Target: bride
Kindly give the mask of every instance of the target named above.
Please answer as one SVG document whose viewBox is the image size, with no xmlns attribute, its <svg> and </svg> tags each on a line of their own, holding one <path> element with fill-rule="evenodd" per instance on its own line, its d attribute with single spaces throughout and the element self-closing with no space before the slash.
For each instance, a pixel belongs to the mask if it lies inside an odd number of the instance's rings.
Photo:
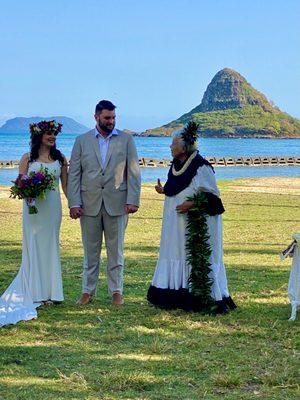
<svg viewBox="0 0 300 400">
<path fill-rule="evenodd" d="M 60 151 L 56 147 L 56 136 L 61 130 L 62 125 L 54 121 L 42 121 L 38 123 L 30 125 L 31 141 L 30 153 L 23 154 L 19 166 L 19 177 L 33 171 L 38 171 L 42 168 L 47 168 L 48 172 L 54 175 L 56 179 L 56 189 L 47 191 L 45 200 L 36 199 L 36 205 L 38 209 L 38 214 L 29 214 L 26 201 L 23 199 L 23 228 L 22 251 L 22 261 L 18 274 L 0 298 L 0 326 L 14 324 L 22 320 L 29 320 L 37 317 L 36 308 L 43 304 L 49 305 L 64 300 L 63 294 L 60 257 L 59 235 L 62 213 L 59 189 L 59 179 L 61 180 L 62 188 L 65 195 L 67 187 L 67 161 Z"/>
</svg>

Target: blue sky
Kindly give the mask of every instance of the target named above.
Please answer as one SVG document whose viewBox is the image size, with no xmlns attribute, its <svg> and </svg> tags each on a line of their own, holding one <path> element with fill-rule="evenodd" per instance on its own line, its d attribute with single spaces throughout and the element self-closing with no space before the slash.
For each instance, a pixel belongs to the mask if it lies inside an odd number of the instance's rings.
<svg viewBox="0 0 300 400">
<path fill-rule="evenodd" d="M 296 0 L 274 0 L 266 1 L 250 0 L 77 0 L 15 0 L 11 2 L 0 0 L 0 122 L 16 116 L 40 116 L 63 115 L 70 116 L 87 125 L 92 127 L 94 106 L 101 99 L 110 99 L 117 105 L 118 127 L 140 130 L 160 125 L 178 117 L 200 103 L 205 89 L 217 71 L 225 67 L 233 68 L 243 75 L 254 87 L 262 92 L 280 108 L 296 117 L 300 117 L 299 103 L 300 93 L 300 2 Z"/>
</svg>

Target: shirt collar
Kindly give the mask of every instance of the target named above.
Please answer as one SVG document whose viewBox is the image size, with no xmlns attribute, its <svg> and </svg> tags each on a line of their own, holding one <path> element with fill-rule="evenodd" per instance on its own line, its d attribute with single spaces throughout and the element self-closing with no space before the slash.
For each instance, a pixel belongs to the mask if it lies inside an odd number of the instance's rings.
<svg viewBox="0 0 300 400">
<path fill-rule="evenodd" d="M 116 136 L 118 135 L 118 131 L 114 128 L 112 132 L 105 138 L 101 135 L 96 126 L 95 129 L 95 137 L 97 138 L 101 137 L 99 138 L 107 139 L 111 137 L 112 136 Z"/>
</svg>

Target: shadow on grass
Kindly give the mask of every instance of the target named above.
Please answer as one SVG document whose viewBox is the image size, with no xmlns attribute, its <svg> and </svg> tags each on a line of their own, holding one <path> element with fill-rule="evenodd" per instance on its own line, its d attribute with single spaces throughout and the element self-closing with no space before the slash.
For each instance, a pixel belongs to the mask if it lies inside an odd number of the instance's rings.
<svg viewBox="0 0 300 400">
<path fill-rule="evenodd" d="M 35 379 L 26 378 L 22 379 L 11 379 L 4 384 L 0 382 L 0 386 L 2 399 L 18 400 L 35 399 L 67 399 L 82 400 L 86 399 L 87 394 L 87 390 L 78 388 L 76 381 L 72 384 L 69 383 L 65 384 L 50 380 L 40 378 L 37 383 L 32 383 Z"/>
<path fill-rule="evenodd" d="M 126 245 L 125 246 L 125 252 L 126 254 L 126 250 L 131 250 L 138 251 L 144 253 L 152 252 L 153 253 L 157 253 L 159 249 L 159 246 L 155 245 L 138 245 L 128 244 Z"/>
<path fill-rule="evenodd" d="M 241 248 L 244 246 L 277 246 L 287 246 L 287 243 L 275 243 L 257 242 L 259 243 L 251 242 L 242 242 L 244 243 L 239 242 L 227 241 L 223 241 L 227 244 L 225 245 L 237 245 L 241 247 Z"/>
<path fill-rule="evenodd" d="M 226 263 L 229 284 L 229 288 L 232 289 L 232 284 L 237 285 L 244 291 L 246 285 L 253 290 L 255 290 L 254 285 L 258 285 L 259 291 L 264 285 L 266 288 L 277 287 L 287 282 L 290 264 L 281 264 L 278 258 L 278 267 L 273 265 L 260 264 L 254 265 L 242 263 Z M 125 252 L 138 252 L 140 256 L 129 255 L 125 258 L 124 281 L 124 286 L 129 288 L 135 291 L 139 289 L 141 285 L 145 284 L 145 292 L 153 274 L 157 260 L 157 256 L 159 247 L 154 245 L 138 246 L 140 245 L 128 245 Z M 83 258 L 81 254 L 78 256 L 67 256 L 63 251 L 62 256 L 63 284 L 65 288 L 69 288 L 75 285 L 76 289 L 76 298 L 79 294 L 81 289 L 81 278 Z M 10 248 L 5 250 L 5 255 L 1 258 L 6 260 L 2 267 L 1 282 L 2 291 L 6 288 L 16 274 L 19 268 L 21 260 L 21 249 Z M 276 250 L 267 248 L 261 249 L 238 249 L 225 247 L 225 256 L 237 254 L 254 254 L 274 256 L 278 254 Z M 100 268 L 100 281 L 106 281 L 104 274 L 106 267 L 106 258 L 103 256 Z M 20 244 L 13 242 L 15 247 Z M 12 243 L 8 242 L 9 246 Z M 105 255 L 105 250 L 102 254 Z"/>
<path fill-rule="evenodd" d="M 116 397 L 125 398 L 125 391 L 133 391 L 139 393 L 156 392 L 159 399 L 159 392 L 164 390 L 166 381 L 175 390 L 180 387 L 190 399 L 198 398 L 194 391 L 205 382 L 210 382 L 212 374 L 223 373 L 225 366 L 227 371 L 233 371 L 243 365 L 250 354 L 255 355 L 256 362 L 260 365 L 264 365 L 266 358 L 265 354 L 271 350 L 272 358 L 280 359 L 284 346 L 284 334 L 289 340 L 285 346 L 290 346 L 290 340 L 296 335 L 296 331 L 287 321 L 290 309 L 288 305 L 260 293 L 260 288 L 264 283 L 264 275 L 246 266 L 240 272 L 245 280 L 254 273 L 260 282 L 259 286 L 246 284 L 246 291 L 236 290 L 238 309 L 226 315 L 212 316 L 184 312 L 179 310 L 165 311 L 149 306 L 145 300 L 147 285 L 130 290 L 126 290 L 134 278 L 130 272 L 125 272 L 125 307 L 113 307 L 107 294 L 105 284 L 101 281 L 97 297 L 94 302 L 85 307 L 78 307 L 70 300 L 81 286 L 81 280 L 67 274 L 68 282 L 65 294 L 67 301 L 56 307 L 44 307 L 39 309 L 39 317 L 37 321 L 22 322 L 15 326 L 1 330 L 4 345 L 2 354 L 4 355 L 0 369 L 2 377 L 8 380 L 9 393 L 25 389 L 34 393 L 36 398 L 42 398 L 44 393 L 58 398 L 63 391 L 63 398 L 82 399 L 88 398 L 88 394 L 114 393 Z M 192 369 L 197 379 L 191 386 L 187 387 L 187 379 Z M 80 258 L 64 256 L 64 262 L 69 263 Z M 16 336 L 22 338 L 22 344 L 19 339 L 11 345 L 9 339 Z M 249 376 L 257 372 L 256 363 L 249 372 Z M 230 267 L 229 276 L 237 267 Z M 138 274 L 143 274 L 144 268 Z M 38 383 L 32 383 L 36 378 Z"/>
<path fill-rule="evenodd" d="M 279 250 L 266 248 L 260 249 L 255 248 L 251 249 L 246 249 L 242 247 L 235 249 L 237 248 L 231 248 L 227 245 L 224 250 L 224 254 L 257 254 L 264 255 L 262 254 L 277 255 L 278 257 L 279 252 L 277 251 Z"/>
<path fill-rule="evenodd" d="M 11 246 L 22 247 L 22 242 L 20 241 L 15 241 L 5 240 L 1 240 L 0 243 L 0 247 Z"/>
</svg>

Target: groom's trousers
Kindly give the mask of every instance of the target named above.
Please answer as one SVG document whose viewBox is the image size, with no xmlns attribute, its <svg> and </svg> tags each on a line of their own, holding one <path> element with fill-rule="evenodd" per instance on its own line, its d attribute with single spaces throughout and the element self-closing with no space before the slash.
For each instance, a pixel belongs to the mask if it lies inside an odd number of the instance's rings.
<svg viewBox="0 0 300 400">
<path fill-rule="evenodd" d="M 119 216 L 109 216 L 103 203 L 98 216 L 86 216 L 84 215 L 80 218 L 81 222 L 82 237 L 84 252 L 83 279 L 83 293 L 95 294 L 99 275 L 99 268 L 103 236 L 104 234 L 107 257 L 107 273 L 108 289 L 110 293 L 118 292 L 122 295 L 123 287 L 123 278 L 124 258 L 123 253 L 125 229 L 126 229 L 128 218 L 127 214 Z"/>
</svg>

